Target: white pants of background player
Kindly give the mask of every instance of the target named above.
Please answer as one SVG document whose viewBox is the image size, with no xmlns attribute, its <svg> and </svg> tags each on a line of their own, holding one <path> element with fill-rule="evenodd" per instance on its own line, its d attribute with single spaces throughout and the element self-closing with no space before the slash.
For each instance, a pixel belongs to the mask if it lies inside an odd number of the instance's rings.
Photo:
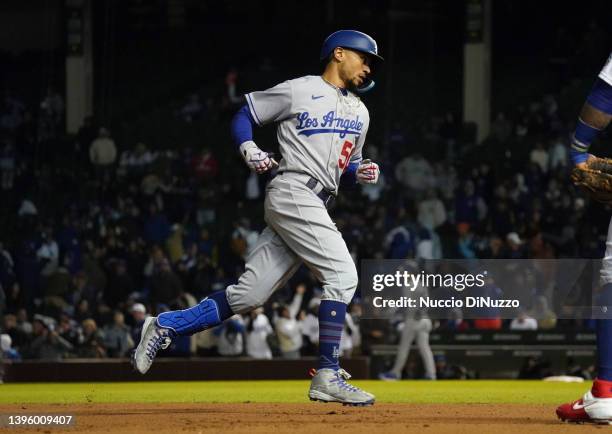
<svg viewBox="0 0 612 434">
<path fill-rule="evenodd" d="M 303 262 L 321 283 L 323 288 L 322 300 L 333 300 L 349 304 L 354 294 L 358 281 L 356 267 L 341 234 L 337 229 L 322 201 L 306 184 L 309 177 L 302 174 L 286 172 L 275 177 L 268 185 L 264 204 L 266 227 L 259 237 L 258 241 L 247 259 L 244 272 L 239 279 L 238 283 L 227 288 L 227 297 L 229 305 L 235 313 L 245 313 L 261 305 L 292 276 Z"/>
<path fill-rule="evenodd" d="M 432 324 L 431 320 L 427 318 L 418 319 L 413 319 L 407 318 L 404 323 L 394 365 L 390 372 L 401 378 L 401 374 L 408 358 L 412 343 L 415 341 L 421 356 L 425 373 L 425 378 L 430 379 L 436 379 L 436 373 L 433 355 L 429 342 L 429 336 L 432 329 Z"/>
<path fill-rule="evenodd" d="M 602 267 L 600 273 L 600 281 L 601 285 L 612 283 L 612 220 L 611 218 L 609 225 L 606 242 L 606 248 L 604 257 L 602 261 Z"/>
</svg>

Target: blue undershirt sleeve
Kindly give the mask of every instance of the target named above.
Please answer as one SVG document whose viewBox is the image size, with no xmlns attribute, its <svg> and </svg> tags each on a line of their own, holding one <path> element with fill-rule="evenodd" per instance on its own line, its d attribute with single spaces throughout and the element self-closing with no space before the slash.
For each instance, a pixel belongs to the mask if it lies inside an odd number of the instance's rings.
<svg viewBox="0 0 612 434">
<path fill-rule="evenodd" d="M 353 184 L 357 183 L 356 172 L 358 167 L 360 163 L 361 162 L 350 162 L 342 176 L 342 183 L 347 186 Z"/>
<path fill-rule="evenodd" d="M 234 116 L 231 123 L 231 135 L 237 148 L 244 142 L 253 140 L 253 127 L 256 123 L 251 115 L 247 105 L 244 105 Z"/>
</svg>

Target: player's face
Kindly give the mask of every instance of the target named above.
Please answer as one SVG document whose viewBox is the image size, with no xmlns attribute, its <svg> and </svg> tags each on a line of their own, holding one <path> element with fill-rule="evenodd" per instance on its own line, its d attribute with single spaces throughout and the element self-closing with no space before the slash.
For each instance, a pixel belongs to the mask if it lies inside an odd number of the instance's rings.
<svg viewBox="0 0 612 434">
<path fill-rule="evenodd" d="M 340 76 L 348 87 L 356 88 L 362 85 L 366 80 L 367 76 L 371 74 L 371 59 L 368 55 L 355 51 L 344 48 L 343 53 L 342 61 L 340 65 Z"/>
</svg>

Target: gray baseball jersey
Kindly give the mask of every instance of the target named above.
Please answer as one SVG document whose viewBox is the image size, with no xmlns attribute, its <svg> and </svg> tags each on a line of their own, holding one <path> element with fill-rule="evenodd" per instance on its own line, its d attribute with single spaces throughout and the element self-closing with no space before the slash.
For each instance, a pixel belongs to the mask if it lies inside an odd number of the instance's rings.
<svg viewBox="0 0 612 434">
<path fill-rule="evenodd" d="M 317 179 L 328 190 L 337 192 L 340 177 L 350 162 L 359 162 L 362 158 L 362 150 L 369 124 L 369 114 L 366 107 L 356 95 L 338 88 L 327 82 L 320 76 L 306 76 L 281 83 L 267 90 L 248 93 L 246 98 L 251 115 L 259 125 L 278 122 L 277 136 L 282 157 L 279 170 L 305 173 Z"/>
<path fill-rule="evenodd" d="M 340 301 L 347 304 L 351 301 L 358 282 L 356 267 L 341 234 L 330 217 L 323 202 L 306 184 L 307 178 L 312 177 L 319 181 L 326 189 L 337 192 L 340 177 L 350 162 L 360 162 L 369 122 L 369 114 L 363 103 L 353 94 L 328 83 L 319 76 L 308 76 L 285 82 L 265 91 L 249 93 L 246 97 L 251 114 L 258 124 L 278 122 L 277 134 L 282 156 L 279 171 L 283 172 L 269 183 L 264 204 L 265 219 L 268 226 L 261 234 L 245 265 L 245 271 L 235 285 L 230 285 L 227 290 L 228 302 L 234 312 L 244 313 L 262 304 L 293 275 L 301 263 L 306 264 L 323 286 L 323 299 Z"/>
</svg>

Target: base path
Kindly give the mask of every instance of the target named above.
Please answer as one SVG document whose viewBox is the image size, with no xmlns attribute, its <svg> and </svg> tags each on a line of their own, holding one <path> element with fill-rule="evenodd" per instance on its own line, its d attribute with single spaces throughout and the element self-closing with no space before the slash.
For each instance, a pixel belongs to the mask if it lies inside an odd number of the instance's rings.
<svg viewBox="0 0 612 434">
<path fill-rule="evenodd" d="M 232 433 L 284 433 L 347 432 L 352 434 L 381 432 L 390 433 L 409 432 L 454 433 L 515 433 L 519 431 L 537 433 L 593 432 L 606 427 L 595 425 L 577 425 L 561 423 L 554 414 L 554 406 L 546 405 L 499 404 L 376 404 L 372 407 L 360 408 L 344 407 L 338 404 L 310 403 L 299 404 L 259 403 L 245 403 L 231 404 L 166 404 L 112 404 L 102 403 L 80 404 L 40 404 L 0 405 L 0 413 L 17 415 L 38 414 L 73 414 L 76 418 L 76 425 L 70 428 L 46 427 L 12 428 L 9 432 L 21 432 L 120 433 L 161 432 Z"/>
</svg>

